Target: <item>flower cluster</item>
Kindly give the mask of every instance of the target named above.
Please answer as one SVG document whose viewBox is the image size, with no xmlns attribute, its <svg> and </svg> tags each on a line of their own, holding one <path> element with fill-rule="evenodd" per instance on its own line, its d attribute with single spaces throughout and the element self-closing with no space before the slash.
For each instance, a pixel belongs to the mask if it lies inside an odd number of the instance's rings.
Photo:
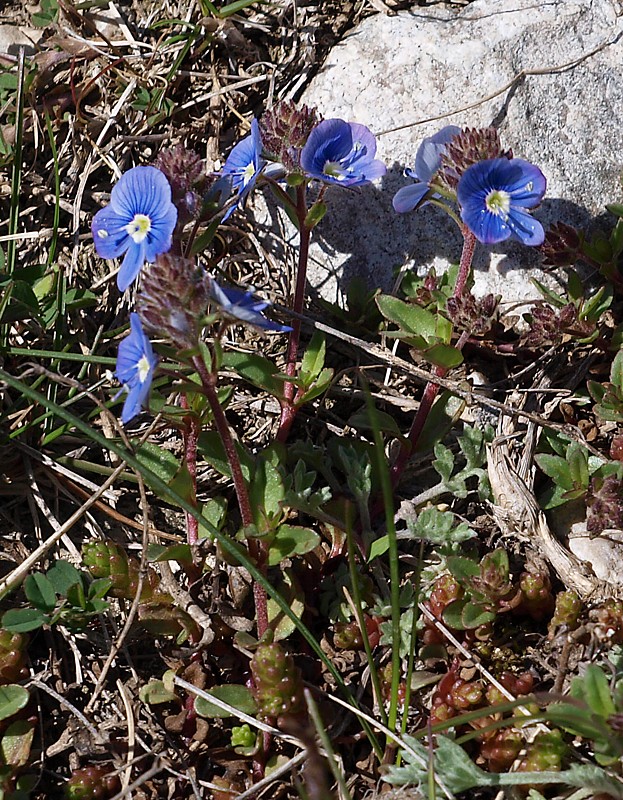
<svg viewBox="0 0 623 800">
<path fill-rule="evenodd" d="M 542 244 L 545 237 L 543 226 L 528 213 L 541 203 L 546 187 L 546 179 L 537 167 L 502 150 L 497 132 L 493 129 L 463 131 L 453 126 L 447 126 L 434 136 L 424 139 L 416 156 L 415 169 L 406 173 L 416 180 L 415 184 L 400 189 L 393 198 L 394 209 L 400 213 L 408 212 L 438 198 L 457 199 L 462 222 L 481 243 L 496 244 L 512 237 L 527 245 L 534 246 Z"/>
<path fill-rule="evenodd" d="M 321 182 L 320 198 L 329 186 L 356 189 L 386 174 L 386 165 L 376 157 L 376 138 L 365 125 L 336 118 L 322 120 L 316 110 L 282 101 L 259 120 L 252 119 L 250 133 L 233 147 L 220 172 L 207 175 L 201 157 L 181 145 L 159 154 L 155 166 L 137 166 L 124 173 L 111 192 L 110 204 L 96 213 L 91 227 L 97 253 L 105 259 L 123 258 L 116 282 L 121 292 L 131 287 L 146 263 L 151 265 L 144 278 L 137 312 L 131 315 L 131 334 L 121 343 L 116 375 L 128 391 L 121 418 L 126 423 L 145 405 L 157 360 L 142 326 L 173 343 L 180 351 L 194 349 L 204 326 L 208 303 L 227 322 L 243 322 L 263 331 L 290 332 L 291 327 L 274 322 L 263 315 L 270 303 L 255 297 L 253 290 L 222 287 L 189 255 L 198 226 L 203 222 L 223 222 L 244 205 L 256 185 L 271 181 L 285 202 L 290 202 L 287 188 Z M 430 202 L 447 207 L 448 202 L 457 201 L 462 224 L 480 241 L 490 245 L 513 237 L 528 245 L 540 245 L 544 239 L 543 227 L 529 213 L 540 203 L 545 191 L 546 180 L 538 168 L 502 149 L 496 129 L 474 130 L 448 126 L 424 140 L 417 152 L 414 169 L 405 171 L 415 182 L 398 190 L 392 202 L 396 211 L 404 214 Z M 487 308 L 471 307 L 467 297 L 454 299 L 453 319 L 471 330 L 475 326 L 483 334 L 495 310 L 495 298 L 487 298 Z M 194 219 L 195 225 L 189 242 L 183 245 L 184 229 Z M 311 225 L 304 213 L 298 221 L 310 231 L 320 216 Z M 317 201 L 319 215 L 327 208 Z M 291 212 L 300 213 L 300 206 L 291 205 Z M 276 185 L 285 178 L 286 190 Z"/>
</svg>

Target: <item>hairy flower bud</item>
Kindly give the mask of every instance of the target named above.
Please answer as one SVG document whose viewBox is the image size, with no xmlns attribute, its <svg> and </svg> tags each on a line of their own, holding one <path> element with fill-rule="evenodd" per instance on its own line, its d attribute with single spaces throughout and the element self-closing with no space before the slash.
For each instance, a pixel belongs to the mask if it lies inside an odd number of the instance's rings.
<svg viewBox="0 0 623 800">
<path fill-rule="evenodd" d="M 558 267 L 575 265 L 581 254 L 582 239 L 576 229 L 564 223 L 560 222 L 552 225 L 550 230 L 546 232 L 544 241 L 540 248 L 546 266 Z"/>
<path fill-rule="evenodd" d="M 194 218 L 200 206 L 200 197 L 202 190 L 202 179 L 205 179 L 205 167 L 204 163 L 198 154 L 179 143 L 176 147 L 164 149 L 160 152 L 155 161 L 155 165 L 168 178 L 172 192 L 172 200 L 178 210 L 178 219 L 182 224 Z"/>
<path fill-rule="evenodd" d="M 116 597 L 133 600 L 138 589 L 139 573 L 139 564 L 137 560 L 128 556 L 120 546 L 112 542 L 97 541 L 85 543 L 82 553 L 85 566 L 94 578 L 109 578 L 112 582 L 110 593 Z M 159 594 L 157 590 L 159 582 L 157 575 L 152 571 L 148 571 L 144 579 L 141 596 L 142 602 L 154 599 L 161 600 L 169 596 Z"/>
<path fill-rule="evenodd" d="M 144 273 L 141 292 L 137 300 L 138 313 L 145 328 L 157 335 L 169 338 L 176 347 L 183 349 L 195 347 L 200 331 L 200 322 L 206 310 L 209 297 L 209 279 L 202 267 L 197 265 L 194 259 L 187 259 L 181 256 L 168 253 L 159 256 L 154 264 Z"/>
<path fill-rule="evenodd" d="M 498 158 L 506 158 L 511 159 L 513 155 L 511 150 L 503 150 L 497 129 L 490 127 L 483 129 L 465 129 L 452 138 L 441 155 L 441 166 L 437 180 L 452 191 L 456 190 L 460 177 L 469 167 L 478 162 Z"/>
<path fill-rule="evenodd" d="M 300 152 L 307 140 L 312 129 L 320 122 L 321 118 L 316 109 L 303 105 L 299 109 L 292 101 L 282 101 L 265 113 L 260 120 L 260 129 L 265 150 L 284 166 L 289 171 L 295 171 L 299 169 L 299 160 Z"/>
<path fill-rule="evenodd" d="M 488 294 L 481 298 L 477 298 L 469 292 L 464 292 L 457 297 L 450 297 L 447 302 L 447 310 L 450 318 L 456 327 L 474 336 L 483 336 L 490 330 L 495 320 L 501 295 Z"/>
<path fill-rule="evenodd" d="M 596 535 L 607 529 L 623 530 L 623 481 L 613 476 L 609 476 L 604 479 L 593 478 L 587 500 L 587 528 L 590 533 Z"/>
</svg>

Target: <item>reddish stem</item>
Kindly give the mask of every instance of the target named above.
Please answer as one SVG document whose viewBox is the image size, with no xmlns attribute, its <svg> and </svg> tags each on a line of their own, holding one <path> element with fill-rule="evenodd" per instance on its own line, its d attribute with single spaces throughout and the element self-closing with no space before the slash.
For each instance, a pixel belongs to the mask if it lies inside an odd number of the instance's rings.
<svg viewBox="0 0 623 800">
<path fill-rule="evenodd" d="M 191 478 L 192 492 L 193 498 L 196 498 L 197 480 L 196 482 L 197 468 L 197 445 L 199 433 L 199 424 L 197 419 L 194 414 L 190 414 L 184 419 L 185 425 L 183 436 L 184 438 L 184 453 L 186 465 Z M 198 540 L 198 522 L 196 518 L 186 512 L 187 539 L 188 544 L 192 546 L 197 544 Z M 180 406 L 186 410 L 189 410 L 189 404 L 186 396 L 182 395 L 180 399 Z"/>
<path fill-rule="evenodd" d="M 253 516 L 248 492 L 242 471 L 240 461 L 227 419 L 218 398 L 216 387 L 217 375 L 209 371 L 201 358 L 196 356 L 192 361 L 201 379 L 203 388 L 212 412 L 217 430 L 222 441 L 228 461 L 238 501 L 243 527 L 247 528 L 253 524 Z M 254 582 L 253 592 L 255 602 L 258 638 L 261 638 L 269 627 L 266 591 L 260 583 Z M 250 537 L 247 541 L 249 553 L 254 560 L 259 570 L 265 575 L 266 571 L 267 550 L 265 544 L 256 538 Z"/>
<path fill-rule="evenodd" d="M 392 485 L 396 486 L 418 442 L 429 414 L 440 388 L 438 384 L 429 381 L 425 387 L 421 402 L 409 432 L 407 441 L 403 443 L 396 459 L 390 470 Z M 463 246 L 458 273 L 453 295 L 456 299 L 463 294 L 471 268 L 476 242 L 476 237 L 465 225 L 462 230 L 463 236 Z M 462 350 L 469 335 L 464 331 L 459 338 L 455 346 L 458 350 Z M 435 370 L 435 376 L 442 378 L 446 376 L 448 369 L 437 366 Z"/>
<path fill-rule="evenodd" d="M 297 199 L 296 212 L 299 225 L 299 249 L 295 290 L 291 306 L 295 314 L 301 314 L 303 309 L 304 301 L 311 229 L 304 224 L 307 216 L 306 191 L 306 184 L 302 184 L 297 187 Z M 279 429 L 276 437 L 277 441 L 285 442 L 297 412 L 295 404 L 295 385 L 287 381 L 284 385 L 284 392 Z M 295 376 L 301 328 L 301 319 L 294 315 L 288 345 L 285 373 L 290 377 Z"/>
</svg>

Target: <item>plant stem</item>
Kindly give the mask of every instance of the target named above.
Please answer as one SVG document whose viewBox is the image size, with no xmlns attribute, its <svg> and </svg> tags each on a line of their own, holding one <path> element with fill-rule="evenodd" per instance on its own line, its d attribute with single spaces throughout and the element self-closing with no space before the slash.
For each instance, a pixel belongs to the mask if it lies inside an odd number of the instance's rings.
<svg viewBox="0 0 623 800">
<path fill-rule="evenodd" d="M 216 389 L 217 374 L 209 371 L 201 357 L 197 356 L 193 359 L 193 363 L 199 375 L 202 385 L 213 415 L 216 427 L 224 447 L 230 468 L 239 506 L 243 527 L 247 528 L 253 524 L 253 516 L 247 486 L 243 475 L 240 461 L 233 437 L 222 407 L 219 401 Z M 253 589 L 254 595 L 258 638 L 261 638 L 269 627 L 266 590 L 255 580 Z M 264 543 L 257 539 L 249 537 L 247 541 L 250 555 L 263 575 L 266 575 L 266 566 L 267 552 Z"/>
<path fill-rule="evenodd" d="M 421 402 L 409 432 L 407 441 L 402 445 L 390 472 L 392 484 L 395 487 L 418 442 L 429 414 L 440 388 L 438 384 L 429 381 L 425 387 Z M 458 299 L 463 293 L 470 273 L 476 242 L 476 236 L 464 225 L 462 229 L 463 239 L 463 247 L 453 296 Z M 454 346 L 461 351 L 469 335 L 463 332 Z M 442 379 L 447 373 L 449 369 L 437 366 L 434 374 Z"/>
<path fill-rule="evenodd" d="M 306 280 L 311 229 L 305 223 L 307 215 L 306 192 L 306 183 L 297 186 L 297 195 L 296 214 L 299 225 L 299 249 L 295 290 L 291 306 L 295 314 L 301 314 L 304 302 Z M 295 400 L 295 385 L 287 381 L 284 385 L 284 392 L 279 429 L 276 437 L 277 441 L 285 442 L 292 424 L 296 415 Z M 301 319 L 294 315 L 288 345 L 285 373 L 291 378 L 295 375 L 301 328 Z"/>
<path fill-rule="evenodd" d="M 193 497 L 196 503 L 196 492 L 197 484 L 196 480 L 197 464 L 197 445 L 199 433 L 199 424 L 197 419 L 194 414 L 190 414 L 184 419 L 185 425 L 183 433 L 185 462 L 191 479 L 192 491 Z M 191 547 L 198 543 L 198 522 L 195 517 L 186 513 L 187 541 Z M 188 411 L 189 405 L 186 395 L 182 394 L 180 400 L 181 407 Z"/>
</svg>

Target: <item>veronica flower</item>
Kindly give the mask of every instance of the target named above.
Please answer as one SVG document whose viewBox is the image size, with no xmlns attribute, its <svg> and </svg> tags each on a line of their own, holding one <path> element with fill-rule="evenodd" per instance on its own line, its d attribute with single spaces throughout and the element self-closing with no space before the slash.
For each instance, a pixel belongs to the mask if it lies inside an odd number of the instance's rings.
<svg viewBox="0 0 623 800">
<path fill-rule="evenodd" d="M 261 157 L 262 143 L 258 119 L 253 119 L 251 126 L 251 134 L 235 145 L 228 157 L 221 173 L 226 176 L 231 176 L 233 190 L 238 193 L 237 202 L 229 209 L 224 218 L 225 221 L 240 203 L 244 201 L 246 197 L 254 187 L 257 180 L 266 163 Z"/>
<path fill-rule="evenodd" d="M 381 161 L 374 158 L 376 151 L 376 141 L 374 136 L 366 126 L 355 123 L 348 123 L 340 119 L 329 119 L 321 122 L 313 128 L 300 155 L 300 166 L 308 176 L 328 183 L 351 187 L 365 184 L 386 174 L 386 167 Z"/>
<path fill-rule="evenodd" d="M 173 231 L 177 221 L 177 209 L 171 201 L 171 190 L 169 182 L 161 171 L 152 166 L 138 166 L 124 173 L 112 190 L 110 204 L 96 213 L 92 223 L 92 232 L 97 253 L 104 259 L 116 258 L 126 253 L 117 278 L 117 284 L 120 291 L 124 291 L 134 281 L 145 262 L 154 262 L 157 255 L 168 251 L 171 247 Z"/>
<path fill-rule="evenodd" d="M 414 170 L 406 169 L 405 175 L 414 179 L 417 183 L 400 188 L 393 198 L 393 209 L 399 213 L 405 213 L 413 210 L 423 204 L 424 199 L 431 189 L 430 184 L 441 165 L 441 158 L 452 138 L 462 131 L 459 127 L 450 125 L 445 127 L 433 136 L 424 138 L 417 151 Z"/>
<path fill-rule="evenodd" d="M 158 359 L 154 354 L 151 343 L 144 333 L 137 313 L 130 313 L 131 332 L 119 345 L 116 369 L 116 376 L 123 385 L 128 394 L 122 410 L 121 420 L 125 425 L 134 418 L 146 403 L 149 394 L 154 372 Z"/>
<path fill-rule="evenodd" d="M 253 326 L 266 330 L 283 332 L 292 331 L 291 327 L 276 323 L 264 317 L 262 312 L 271 305 L 269 302 L 255 299 L 252 291 L 246 291 L 234 288 L 221 288 L 213 278 L 210 283 L 210 290 L 213 301 L 219 306 L 222 313 L 229 318 L 247 323 Z"/>
<path fill-rule="evenodd" d="M 527 209 L 532 209 L 541 202 L 546 188 L 546 179 L 537 167 L 521 159 L 496 158 L 477 162 L 465 170 L 458 184 L 457 196 L 461 209 L 461 218 L 479 241 L 488 244 L 498 243 L 512 236 L 527 245 L 536 246 L 544 242 L 544 231 L 542 225 L 529 214 Z"/>
</svg>

